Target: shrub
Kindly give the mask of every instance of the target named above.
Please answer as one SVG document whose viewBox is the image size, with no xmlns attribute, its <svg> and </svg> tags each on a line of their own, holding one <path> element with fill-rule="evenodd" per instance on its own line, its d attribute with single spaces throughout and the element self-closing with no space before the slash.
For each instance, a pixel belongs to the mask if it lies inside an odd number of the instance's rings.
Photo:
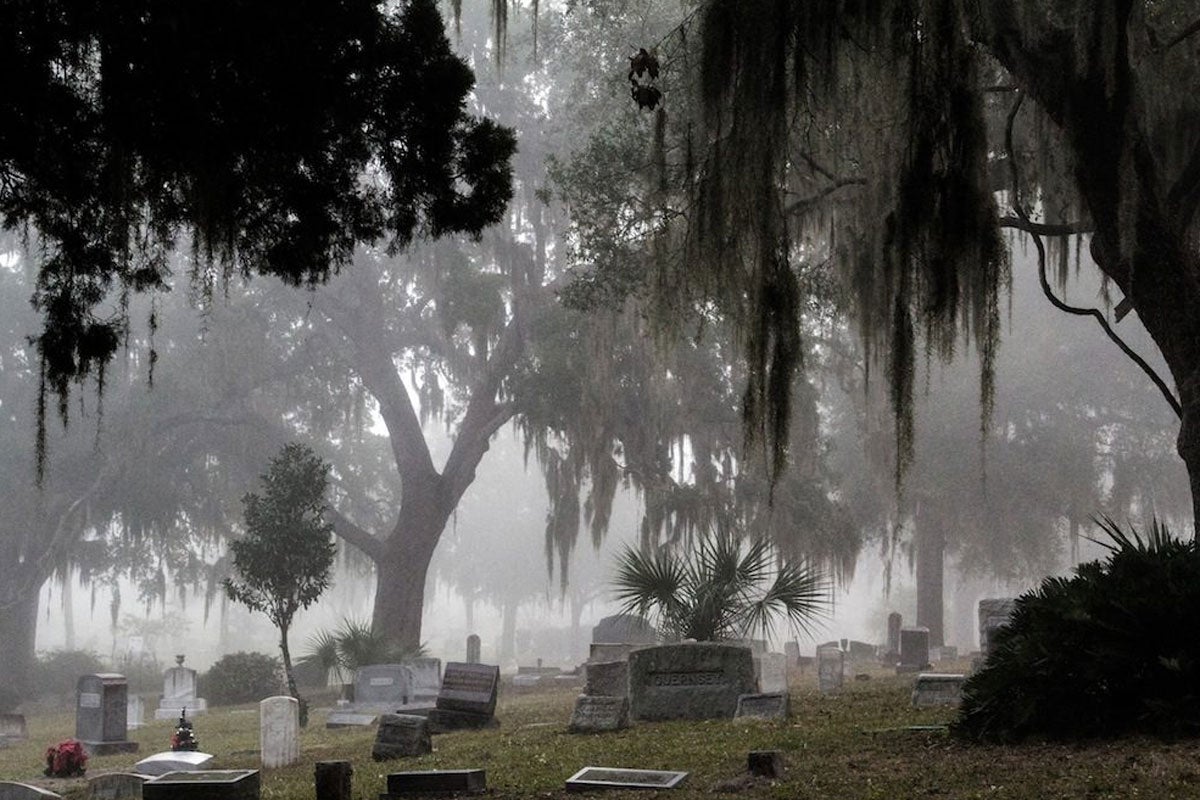
<svg viewBox="0 0 1200 800">
<path fill-rule="evenodd" d="M 1145 541 L 1133 530 L 1127 535 L 1108 519 L 1100 523 L 1112 543 L 1102 542 L 1110 551 L 1107 559 L 1078 566 L 1074 578 L 1047 578 L 1038 589 L 1018 598 L 1009 625 L 997 632 L 985 666 L 967 681 L 956 734 L 969 739 L 1006 742 L 1036 736 L 1057 739 L 1112 737 L 1135 732 L 1170 737 L 1200 734 L 1200 641 L 1193 628 L 1200 612 L 1200 553 L 1194 541 L 1177 541 L 1156 521 Z"/>
<path fill-rule="evenodd" d="M 282 689 L 281 664 L 278 659 L 261 653 L 239 652 L 226 655 L 219 659 L 200 680 L 207 700 L 213 705 L 231 705 L 258 701 L 266 697 L 279 694 Z"/>
<path fill-rule="evenodd" d="M 101 673 L 110 671 L 107 665 L 93 652 L 79 650 L 57 650 L 39 654 L 37 667 L 33 676 L 33 686 L 35 694 L 73 695 L 80 676 L 87 674 Z"/>
</svg>

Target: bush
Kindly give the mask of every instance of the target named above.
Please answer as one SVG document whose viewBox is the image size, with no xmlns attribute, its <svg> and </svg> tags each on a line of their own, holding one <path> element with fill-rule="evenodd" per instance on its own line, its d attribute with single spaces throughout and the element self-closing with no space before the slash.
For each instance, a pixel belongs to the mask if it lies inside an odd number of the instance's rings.
<svg viewBox="0 0 1200 800">
<path fill-rule="evenodd" d="M 108 666 L 93 652 L 78 650 L 57 650 L 38 654 L 38 663 L 33 676 L 33 688 L 36 695 L 73 695 L 81 675 L 109 672 Z"/>
<path fill-rule="evenodd" d="M 1033 736 L 1060 739 L 1114 737 L 1133 732 L 1169 737 L 1200 735 L 1200 637 L 1195 636 L 1195 624 L 1200 615 L 1200 553 L 1194 541 L 1176 541 L 1164 527 L 1154 522 L 1146 542 L 1134 531 L 1127 535 L 1108 519 L 1100 523 L 1110 539 L 1108 559 L 1078 566 L 1075 578 L 1047 578 L 1037 590 L 1018 597 L 1010 624 L 996 633 L 985 667 L 967 681 L 956 734 L 974 740 L 1010 742 Z"/>
<path fill-rule="evenodd" d="M 279 659 L 260 653 L 240 652 L 223 656 L 200 679 L 203 694 L 211 705 L 231 705 L 258 701 L 266 697 L 280 694 L 282 685 L 282 668 Z"/>
</svg>

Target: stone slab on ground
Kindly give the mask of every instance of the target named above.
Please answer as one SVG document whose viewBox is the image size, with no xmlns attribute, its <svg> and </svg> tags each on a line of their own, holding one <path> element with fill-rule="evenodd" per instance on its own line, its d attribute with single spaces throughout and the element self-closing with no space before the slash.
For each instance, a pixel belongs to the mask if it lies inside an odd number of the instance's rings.
<svg viewBox="0 0 1200 800">
<path fill-rule="evenodd" d="M 587 766 L 566 780 L 565 788 L 569 791 L 588 791 L 608 789 L 668 789 L 677 787 L 690 773 L 683 772 Z"/>
<path fill-rule="evenodd" d="M 150 776 L 158 776 L 175 772 L 184 772 L 201 770 L 213 759 L 213 755 L 197 751 L 163 751 L 144 758 L 135 764 L 134 771 L 140 774 Z"/>
<path fill-rule="evenodd" d="M 208 770 L 204 771 L 168 773 L 146 782 L 143 786 L 143 800 L 259 800 L 261 789 L 260 774 L 258 770 Z"/>
<path fill-rule="evenodd" d="M 467 769 L 463 770 L 434 770 L 391 773 L 387 777 L 387 792 L 380 795 L 380 800 L 411 795 L 447 795 L 465 793 L 471 794 L 486 792 L 486 772 L 482 769 Z"/>
<path fill-rule="evenodd" d="M 963 686 L 966 680 L 966 676 L 962 674 L 946 673 L 922 673 L 917 676 L 912 693 L 912 703 L 914 707 L 926 707 L 943 706 L 956 707 L 961 704 Z"/>
<path fill-rule="evenodd" d="M 328 729 L 367 727 L 375 725 L 379 718 L 378 714 L 365 713 L 346 711 L 334 711 L 329 713 L 325 726 Z"/>
<path fill-rule="evenodd" d="M 790 701 L 788 692 L 771 692 L 765 693 L 746 694 L 739 696 L 735 713 L 735 718 L 743 718 L 784 719 L 788 717 L 790 712 Z"/>
</svg>

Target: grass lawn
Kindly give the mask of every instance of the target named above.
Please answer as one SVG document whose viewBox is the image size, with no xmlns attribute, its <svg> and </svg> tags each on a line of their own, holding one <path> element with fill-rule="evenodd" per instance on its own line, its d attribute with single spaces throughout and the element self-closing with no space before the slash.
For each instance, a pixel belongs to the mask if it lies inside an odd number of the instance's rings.
<svg viewBox="0 0 1200 800">
<path fill-rule="evenodd" d="M 796 798 L 818 800 L 941 798 L 1200 798 L 1200 741 L 1169 743 L 1141 738 L 1073 745 L 1035 743 L 1014 747 L 967 746 L 939 733 L 904 731 L 905 726 L 943 723 L 952 719 L 953 711 L 912 709 L 909 700 L 911 676 L 900 677 L 879 671 L 865 681 L 850 681 L 838 695 L 823 697 L 816 691 L 814 675 L 792 676 L 792 717 L 785 722 L 716 721 L 638 724 L 621 733 L 601 735 L 570 735 L 565 732 L 576 690 L 561 689 L 518 695 L 506 684 L 498 706 L 499 730 L 436 735 L 431 756 L 378 763 L 369 758 L 375 729 L 324 730 L 325 711 L 318 708 L 301 739 L 302 763 L 262 774 L 262 798 L 297 800 L 313 798 L 313 762 L 320 760 L 351 760 L 355 799 L 374 800 L 383 789 L 387 772 L 400 770 L 485 768 L 490 795 L 497 797 L 564 798 L 563 781 L 584 765 L 689 771 L 689 776 L 680 788 L 667 792 L 606 793 L 610 800 L 666 794 L 676 800 L 732 792 L 747 798 Z M 73 713 L 29 717 L 30 741 L 0 751 L 0 779 L 35 783 L 74 798 L 85 797 L 86 780 L 47 780 L 40 776 L 44 748 L 74 734 Z M 219 708 L 194 721 L 202 751 L 215 754 L 211 768 L 258 768 L 258 707 Z M 130 769 L 137 759 L 167 748 L 174 723 L 163 720 L 129 733 L 140 745 L 140 754 L 92 758 L 88 766 L 89 775 Z M 744 779 L 748 750 L 782 749 L 788 767 L 784 778 L 774 782 Z"/>
</svg>

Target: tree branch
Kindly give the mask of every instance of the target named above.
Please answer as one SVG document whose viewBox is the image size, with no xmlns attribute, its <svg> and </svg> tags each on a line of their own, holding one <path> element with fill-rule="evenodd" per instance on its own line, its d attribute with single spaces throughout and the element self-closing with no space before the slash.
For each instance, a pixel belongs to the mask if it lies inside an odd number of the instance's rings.
<svg viewBox="0 0 1200 800">
<path fill-rule="evenodd" d="M 785 212 L 788 215 L 800 214 L 805 213 L 824 199 L 839 189 L 853 185 L 866 185 L 866 179 L 860 177 L 834 178 L 832 184 L 813 195 L 796 201 L 786 207 Z"/>
<path fill-rule="evenodd" d="M 325 515 L 327 520 L 332 524 L 336 535 L 365 554 L 375 562 L 381 561 L 384 554 L 384 542 L 355 524 L 335 508 L 328 507 Z"/>
<path fill-rule="evenodd" d="M 998 224 L 1000 228 L 1011 228 L 1042 236 L 1067 236 L 1079 234 L 1090 233 L 1094 232 L 1094 227 L 1091 223 L 1075 222 L 1056 224 L 1027 221 L 1019 217 L 1009 216 L 999 217 Z"/>
</svg>

